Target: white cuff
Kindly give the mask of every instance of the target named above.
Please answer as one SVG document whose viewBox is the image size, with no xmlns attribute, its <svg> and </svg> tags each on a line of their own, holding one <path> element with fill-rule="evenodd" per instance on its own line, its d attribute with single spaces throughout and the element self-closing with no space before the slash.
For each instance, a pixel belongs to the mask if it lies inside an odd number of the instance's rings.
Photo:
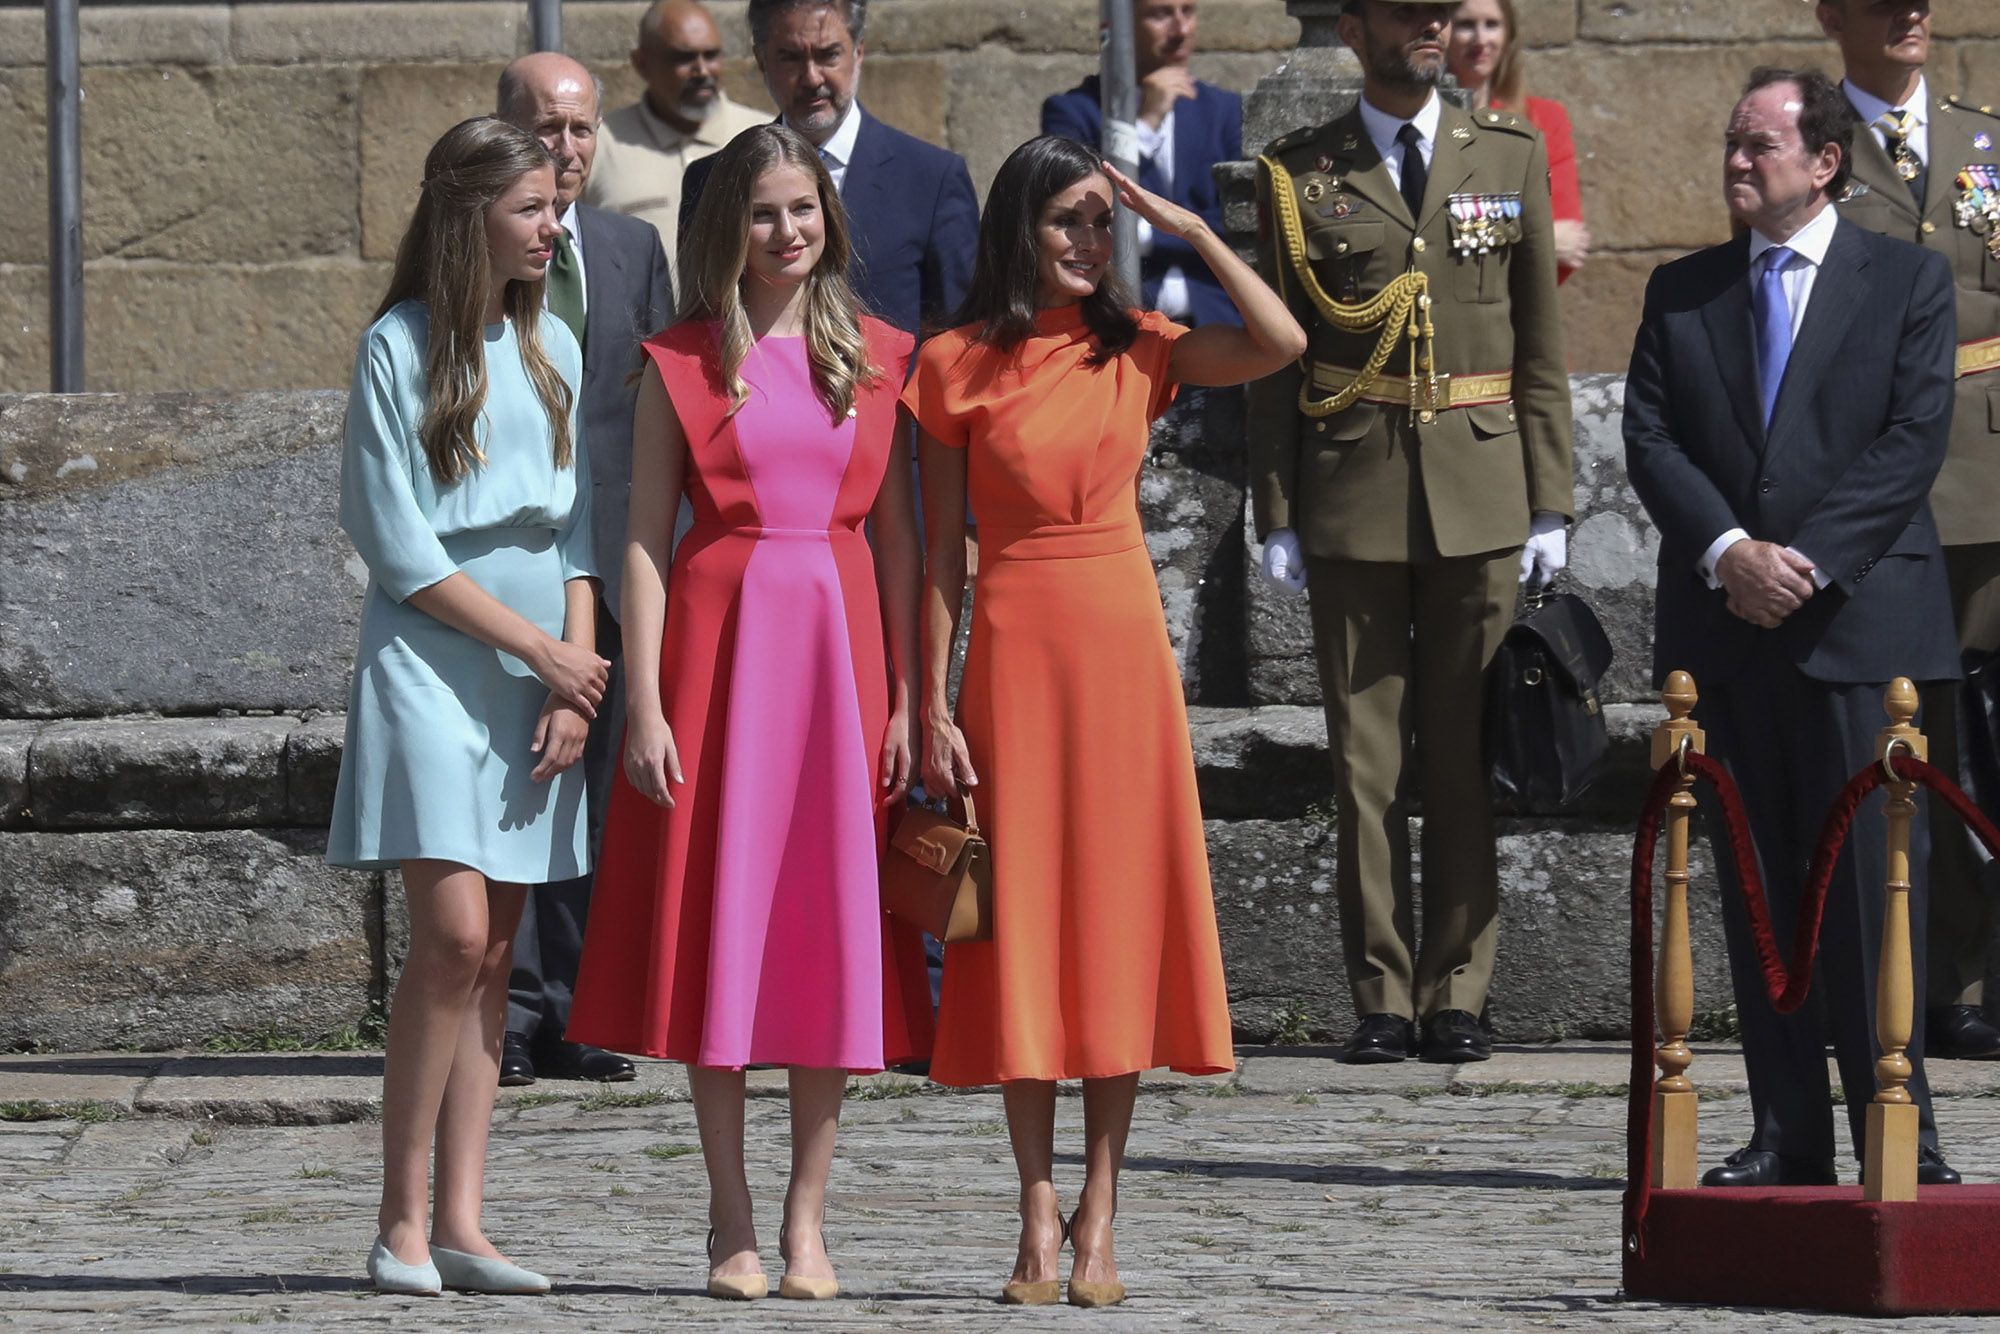
<svg viewBox="0 0 2000 1334">
<path fill-rule="evenodd" d="M 1696 566 L 1697 572 L 1711 589 L 1720 589 L 1721 582 L 1717 574 L 1717 565 L 1723 554 L 1738 542 L 1749 540 L 1747 530 L 1737 527 L 1725 531 L 1712 542 Z"/>
</svg>

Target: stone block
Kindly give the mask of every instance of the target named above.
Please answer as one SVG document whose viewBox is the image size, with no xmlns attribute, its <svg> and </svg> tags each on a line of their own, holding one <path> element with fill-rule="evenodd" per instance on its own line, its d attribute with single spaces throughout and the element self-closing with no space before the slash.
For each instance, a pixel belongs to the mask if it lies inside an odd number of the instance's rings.
<svg viewBox="0 0 2000 1334">
<path fill-rule="evenodd" d="M 1574 124 L 1587 217 L 1596 245 L 1603 250 L 1686 249 L 1722 241 L 1729 235 L 1721 188 L 1720 144 L 1724 125 L 1750 70 L 1761 64 L 1826 65 L 1833 52 L 1823 43 L 1737 43 L 1724 46 L 1580 45 L 1536 56 L 1535 82 L 1544 92 L 1559 91 Z M 1633 14 L 1679 7 L 1626 5 Z M 1747 5 L 1744 10 L 1779 9 L 1774 5 Z"/>
<path fill-rule="evenodd" d="M 331 820 L 346 729 L 345 713 L 328 713 L 301 722 L 286 735 L 284 757 L 287 823 L 301 826 L 325 826 Z"/>
<path fill-rule="evenodd" d="M 355 346 L 387 284 L 388 266 L 344 260 L 310 260 L 265 266 L 95 262 L 85 268 L 85 300 L 88 326 L 86 387 L 95 391 L 128 391 L 309 389 L 348 385 Z M 0 392 L 30 392 L 48 388 L 48 315 L 46 269 L 0 267 Z"/>
<path fill-rule="evenodd" d="M 1577 521 L 1572 530 L 1564 585 L 1583 595 L 1605 628 L 1613 647 L 1615 659 L 1599 690 L 1606 701 L 1652 701 L 1658 698 L 1651 685 L 1652 621 L 1659 538 L 1626 476 L 1622 430 L 1623 379 L 1615 376 L 1572 376 Z"/>
<path fill-rule="evenodd" d="M 420 61 L 451 62 L 504 61 L 528 49 L 527 6 L 490 0 L 480 3 L 438 3 L 433 0 L 399 0 L 396 4 L 323 2 L 314 4 L 256 3 L 235 5 L 232 38 L 233 57 L 242 64 L 359 64 Z"/>
<path fill-rule="evenodd" d="M 0 1049 L 93 1050 L 115 1044 L 154 1049 L 197 1044 L 216 1035 L 280 1034 L 305 1040 L 360 1021 L 367 1014 L 373 968 L 366 935 L 369 906 L 379 892 L 379 877 L 337 871 L 322 864 L 323 837 L 294 831 L 147 831 L 65 834 L 34 832 L 0 834 Z"/>
<path fill-rule="evenodd" d="M 161 827 L 199 829 L 282 825 L 285 821 L 285 738 L 297 723 L 290 717 L 117 719 L 53 722 L 36 739 L 30 759 L 30 785 L 35 795 L 34 824 L 43 830 L 66 830 Z"/>
<path fill-rule="evenodd" d="M 1682 249 L 1594 252 L 1584 267 L 1571 277 L 1561 290 L 1565 351 L 1573 371 L 1580 374 L 1599 373 L 1624 374 L 1642 313 L 1645 287 L 1654 268 L 1685 253 Z M 1590 216 L 1590 206 L 1586 201 L 1586 217 Z"/>
<path fill-rule="evenodd" d="M 1957 55 L 1962 74 L 1957 86 L 1976 104 L 2000 107 L 2000 40 L 1959 43 Z"/>
<path fill-rule="evenodd" d="M 335 66 L 282 69 L 92 66 L 83 73 L 85 257 L 172 260 L 237 265 L 352 252 L 356 233 L 355 73 Z M 0 175 L 11 182 L 23 216 L 44 217 L 47 206 L 42 72 L 26 69 L 0 72 Z M 47 229 L 14 227 L 0 234 L 0 263 L 35 264 L 46 262 Z"/>
<path fill-rule="evenodd" d="M 7 442 L 56 424 L 74 457 L 115 459 L 128 437 L 140 451 L 162 447 L 147 432 L 179 442 L 174 466 L 144 473 L 107 461 L 105 485 L 73 484 L 0 497 L 0 567 L 12 572 L 0 604 L 0 716 L 77 717 L 131 712 L 196 713 L 226 709 L 325 710 L 343 708 L 365 573 L 334 524 L 343 393 L 233 398 L 18 400 L 0 415 L 0 462 L 27 452 Z"/>
<path fill-rule="evenodd" d="M 871 7 L 866 35 L 871 52 L 906 53 L 989 49 L 987 54 L 997 59 L 1005 52 L 1051 54 L 1067 52 L 1094 53 L 1097 48 L 1097 15 L 1094 8 L 1064 0 L 1020 0 L 1005 6 L 970 5 L 959 0 L 896 0 Z M 1208 5 L 1202 6 L 1205 24 Z"/>
<path fill-rule="evenodd" d="M 1244 560 L 1243 531 L 1239 515 L 1246 478 L 1243 452 L 1233 443 L 1242 439 L 1244 403 L 1240 389 L 1188 390 L 1153 428 L 1149 464 L 1139 476 L 1140 505 L 1172 641 L 1179 661 L 1188 698 L 1212 704 L 1239 704 L 1244 698 L 1246 669 L 1241 601 L 1235 594 L 1242 584 Z"/>
<path fill-rule="evenodd" d="M 443 132 L 464 119 L 494 112 L 497 79 L 504 61 L 445 66 L 398 63 L 367 67 L 360 76 L 359 140 L 361 255 L 370 260 L 392 260 L 416 203 L 425 155 Z"/>
<path fill-rule="evenodd" d="M 14 828 L 27 824 L 32 817 L 31 796 L 28 765 L 33 741 L 46 724 L 30 721 L 0 720 L 0 828 Z"/>
<path fill-rule="evenodd" d="M 1578 7 L 1573 0 L 1520 0 L 1516 5 L 1522 39 L 1526 46 L 1536 48 L 1566 45 L 1578 38 Z"/>
<path fill-rule="evenodd" d="M 990 50 L 950 57 L 947 68 L 947 133 L 949 145 L 966 158 L 973 181 L 982 198 L 995 172 L 1015 147 L 1040 133 L 1040 106 L 1047 95 L 1073 87 L 1097 67 L 1094 55 L 1020 55 Z"/>
<path fill-rule="evenodd" d="M 1660 42 L 1707 43 L 1763 43 L 1785 40 L 1825 41 L 1811 4 L 1745 4 L 1738 0 L 1682 0 L 1665 4 L 1633 4 L 1618 0 L 1583 0 L 1577 34 L 1587 42 L 1649 43 Z"/>
<path fill-rule="evenodd" d="M 1623 1036 L 1629 1023 L 1629 837 L 1546 822 L 1506 821 L 1499 840 L 1501 899 L 1500 936 L 1489 1014 L 1496 1035 L 1510 1041 Z M 1334 837 L 1323 824 L 1310 821 L 1210 822 L 1206 828 L 1235 1029 L 1241 1041 L 1263 1041 L 1281 1028 L 1323 1039 L 1344 1036 L 1354 1019 L 1342 955 L 1334 879 Z M 1698 1014 L 1724 1008 L 1731 1000 L 1717 904 L 1704 843 L 1695 849 L 1691 920 Z M 1421 900 L 1421 834 L 1415 858 Z"/>
<path fill-rule="evenodd" d="M 937 58 L 913 56 L 875 56 L 865 60 L 861 96 L 868 110 L 886 123 L 939 146 L 955 147 L 948 136 L 947 113 L 946 62 Z"/>
<path fill-rule="evenodd" d="M 1199 22 L 1195 68 L 1201 78 L 1214 80 L 1206 69 L 1210 55 L 1226 52 L 1286 53 L 1296 47 L 1300 39 L 1299 23 L 1280 7 L 1256 0 L 1206 0 L 1198 8 Z"/>
<path fill-rule="evenodd" d="M 230 10 L 224 5 L 144 5 L 85 5 L 79 12 L 80 59 L 83 65 L 139 64 L 206 65 L 226 63 L 229 57 Z M 44 66 L 46 59 L 46 24 L 42 6 L 12 7 L 0 12 L 0 66 Z"/>
</svg>

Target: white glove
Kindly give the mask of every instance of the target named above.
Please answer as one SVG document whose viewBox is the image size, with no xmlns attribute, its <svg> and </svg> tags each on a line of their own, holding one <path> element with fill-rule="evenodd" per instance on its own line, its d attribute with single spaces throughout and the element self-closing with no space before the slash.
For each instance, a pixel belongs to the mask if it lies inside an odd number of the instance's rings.
<svg viewBox="0 0 2000 1334">
<path fill-rule="evenodd" d="M 1520 582 L 1546 586 L 1567 564 L 1566 520 L 1559 514 L 1538 510 L 1533 517 L 1531 533 L 1520 554 Z"/>
<path fill-rule="evenodd" d="M 1304 591 L 1306 586 L 1305 569 L 1301 549 L 1295 532 L 1287 528 L 1274 531 L 1265 539 L 1262 563 L 1262 571 L 1266 579 L 1275 586 L 1287 592 L 1296 594 Z"/>
</svg>

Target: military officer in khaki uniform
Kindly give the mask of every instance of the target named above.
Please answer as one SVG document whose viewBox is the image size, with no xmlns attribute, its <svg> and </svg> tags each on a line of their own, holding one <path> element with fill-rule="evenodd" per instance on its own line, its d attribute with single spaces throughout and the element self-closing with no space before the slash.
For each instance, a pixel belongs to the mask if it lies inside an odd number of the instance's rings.
<svg viewBox="0 0 2000 1334">
<path fill-rule="evenodd" d="M 1865 0 L 1822 0 L 1816 7 L 1822 28 L 1841 48 L 1846 75 L 1841 87 L 1857 114 L 1852 181 L 1835 205 L 1843 217 L 1863 227 L 1940 251 L 1951 261 L 1956 279 L 1959 375 L 1948 457 L 1930 497 L 1946 560 L 1961 648 L 1982 655 L 2000 648 L 2000 120 L 1992 108 L 1934 94 L 1923 77 L 1931 40 L 1930 4 Z M 1933 803 L 1926 1054 L 1932 1057 L 2000 1058 L 2000 1031 L 1982 1017 L 1983 980 L 1993 921 L 1981 863 L 1962 827 L 1940 803 Z M 1925 702 L 1934 763 L 1956 773 L 1955 685 L 1942 685 Z"/>
<path fill-rule="evenodd" d="M 1489 780 L 1480 755 L 1482 675 L 1513 615 L 1518 581 L 1560 569 L 1573 505 L 1570 398 L 1560 339 L 1547 155 L 1535 128 L 1513 112 L 1460 110 L 1437 95 L 1453 5 L 1351 0 L 1338 24 L 1366 75 L 1362 104 L 1331 124 L 1286 135 L 1266 149 L 1260 174 L 1263 271 L 1310 332 L 1306 357 L 1250 388 L 1253 507 L 1270 577 L 1308 590 L 1339 802 L 1337 885 L 1346 961 L 1360 1022 L 1343 1056 L 1352 1062 L 1484 1060 L 1490 1047 L 1480 1023 L 1496 945 L 1498 894 Z M 1424 820 L 1421 932 L 1414 921 L 1408 816 L 1421 791 Z"/>
</svg>

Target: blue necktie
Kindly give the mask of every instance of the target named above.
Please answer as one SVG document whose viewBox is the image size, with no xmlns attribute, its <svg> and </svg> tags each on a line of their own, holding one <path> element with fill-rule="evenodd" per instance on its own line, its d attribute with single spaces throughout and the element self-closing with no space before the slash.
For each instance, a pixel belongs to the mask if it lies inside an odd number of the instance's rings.
<svg viewBox="0 0 2000 1334">
<path fill-rule="evenodd" d="M 1763 418 L 1766 427 L 1770 424 L 1792 347 L 1792 313 L 1783 286 L 1783 274 L 1795 252 L 1786 247 L 1773 247 L 1762 256 L 1765 266 L 1759 278 L 1756 296 L 1757 350 Z"/>
</svg>

